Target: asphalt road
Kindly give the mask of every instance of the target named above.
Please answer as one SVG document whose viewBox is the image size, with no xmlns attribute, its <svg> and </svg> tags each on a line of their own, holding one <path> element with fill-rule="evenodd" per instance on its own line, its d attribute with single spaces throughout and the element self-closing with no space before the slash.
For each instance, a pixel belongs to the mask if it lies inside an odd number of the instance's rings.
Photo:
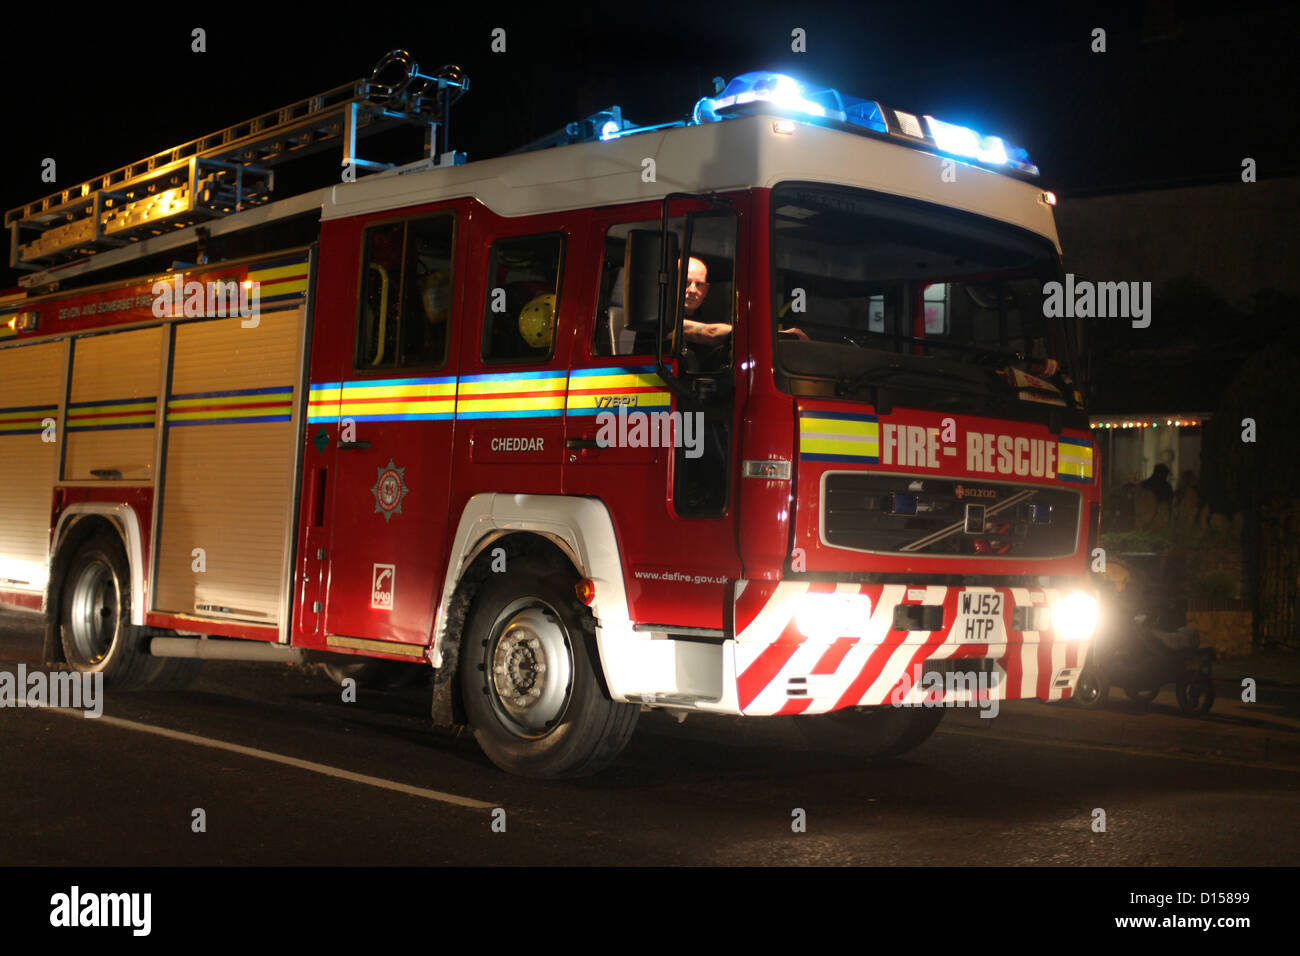
<svg viewBox="0 0 1300 956">
<path fill-rule="evenodd" d="M 200 681 L 187 692 L 110 695 L 101 719 L 41 709 L 0 709 L 0 865 L 710 864 L 715 865 L 1293 865 L 1300 860 L 1300 771 L 1219 759 L 1020 737 L 997 729 L 974 733 L 949 721 L 924 745 L 903 758 L 874 767 L 849 758 L 738 740 L 732 730 L 690 717 L 682 726 L 663 714 L 643 714 L 636 736 L 616 765 L 598 776 L 571 782 L 540 782 L 508 777 L 490 764 L 471 740 L 440 736 L 425 719 L 427 690 L 364 692 L 351 704 L 324 677 L 285 665 L 208 664 Z M 39 618 L 0 612 L 1 669 L 39 660 Z M 797 809 L 804 811 L 806 833 L 792 830 Z M 1105 833 L 1092 829 L 1097 809 L 1105 811 Z M 191 826 L 201 808 L 206 831 Z"/>
</svg>

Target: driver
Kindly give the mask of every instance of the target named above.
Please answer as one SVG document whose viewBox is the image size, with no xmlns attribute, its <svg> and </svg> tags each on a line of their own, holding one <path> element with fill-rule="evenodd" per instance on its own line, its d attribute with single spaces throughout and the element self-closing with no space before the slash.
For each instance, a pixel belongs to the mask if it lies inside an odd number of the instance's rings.
<svg viewBox="0 0 1300 956">
<path fill-rule="evenodd" d="M 707 323 L 698 321 L 693 318 L 701 307 L 708 293 L 710 287 L 707 278 L 707 267 L 703 261 L 692 256 L 688 261 L 687 277 L 683 301 L 683 332 L 685 341 L 689 343 L 718 346 L 725 345 L 727 337 L 732 334 L 732 325 L 724 323 Z"/>
</svg>

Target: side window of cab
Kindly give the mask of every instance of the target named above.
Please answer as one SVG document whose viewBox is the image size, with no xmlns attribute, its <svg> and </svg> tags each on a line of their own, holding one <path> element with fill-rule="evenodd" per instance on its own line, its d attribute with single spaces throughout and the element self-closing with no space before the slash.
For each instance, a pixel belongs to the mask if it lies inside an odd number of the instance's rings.
<svg viewBox="0 0 1300 956">
<path fill-rule="evenodd" d="M 487 363 L 544 363 L 554 353 L 554 331 L 559 308 L 564 248 L 564 234 L 553 234 L 504 238 L 492 243 L 489 259 L 480 357 Z"/>
<path fill-rule="evenodd" d="M 627 268 L 628 236 L 634 230 L 659 232 L 662 224 L 656 219 L 616 224 L 608 228 L 604 237 L 599 292 L 591 354 L 598 356 L 653 355 L 655 348 L 654 338 L 657 331 L 657 314 L 636 315 L 624 302 L 624 283 Z M 669 219 L 668 230 L 676 235 L 679 249 L 684 222 L 681 216 Z"/>
<path fill-rule="evenodd" d="M 356 370 L 408 367 L 438 368 L 445 364 L 453 296 L 455 214 L 443 213 L 429 217 L 381 224 L 366 229 L 364 239 L 355 365 Z"/>
</svg>

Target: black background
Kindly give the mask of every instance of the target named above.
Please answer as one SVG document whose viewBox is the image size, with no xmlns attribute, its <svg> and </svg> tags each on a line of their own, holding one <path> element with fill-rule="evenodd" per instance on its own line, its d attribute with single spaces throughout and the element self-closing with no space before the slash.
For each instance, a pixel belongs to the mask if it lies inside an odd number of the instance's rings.
<svg viewBox="0 0 1300 956">
<path fill-rule="evenodd" d="M 554 4 L 350 4 L 343 6 L 90 7 L 74 15 L 63 5 L 37 5 L 6 16 L 4 115 L 6 132 L 0 203 L 6 210 L 166 148 L 365 75 L 386 51 L 409 48 L 426 71 L 454 61 L 470 75 L 472 88 L 453 113 L 452 144 L 473 159 L 496 155 L 615 103 L 638 124 L 684 118 L 698 97 L 713 92 L 712 78 L 771 68 L 898 108 L 927 113 L 1023 144 L 1042 170 L 1044 184 L 1067 197 L 1096 191 L 1238 179 L 1244 156 L 1257 160 L 1260 179 L 1297 172 L 1296 44 L 1300 15 L 1294 4 L 1240 2 L 1219 8 L 1159 2 L 1074 5 L 995 3 L 620 3 L 583 8 Z M 56 158 L 58 183 L 41 183 L 41 162 Z M 1091 53 L 1093 28 L 1106 29 L 1107 53 Z M 791 53 L 791 30 L 805 29 L 807 53 Z M 191 52 L 191 29 L 206 29 L 206 53 Z M 491 53 L 492 30 L 506 30 L 506 53 Z"/>
</svg>

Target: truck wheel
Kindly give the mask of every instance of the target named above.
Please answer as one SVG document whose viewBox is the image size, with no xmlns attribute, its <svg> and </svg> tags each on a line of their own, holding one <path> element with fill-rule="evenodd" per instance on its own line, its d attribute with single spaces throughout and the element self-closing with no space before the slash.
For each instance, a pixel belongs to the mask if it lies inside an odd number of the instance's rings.
<svg viewBox="0 0 1300 956">
<path fill-rule="evenodd" d="M 819 715 L 793 717 L 795 725 L 811 748 L 849 755 L 877 759 L 900 755 L 913 749 L 929 738 L 941 721 L 945 711 L 943 707 L 883 707 L 852 708 Z"/>
<path fill-rule="evenodd" d="M 148 654 L 148 644 L 155 631 L 131 625 L 131 588 L 127 558 L 120 542 L 114 535 L 100 534 L 82 544 L 69 564 L 62 588 L 60 615 L 60 639 L 67 663 L 78 673 L 103 673 L 106 687 L 120 690 L 138 688 L 174 689 L 188 685 L 198 676 L 202 661 L 156 658 Z"/>
<path fill-rule="evenodd" d="M 575 574 L 531 557 L 515 559 L 509 575 L 491 575 L 480 587 L 469 614 L 462 640 L 460 671 L 465 708 L 478 743 L 490 760 L 506 772 L 538 778 L 576 777 L 595 773 L 617 757 L 631 736 L 640 711 L 637 705 L 612 702 L 602 691 L 593 660 L 595 624 L 590 611 L 574 595 Z"/>
</svg>

